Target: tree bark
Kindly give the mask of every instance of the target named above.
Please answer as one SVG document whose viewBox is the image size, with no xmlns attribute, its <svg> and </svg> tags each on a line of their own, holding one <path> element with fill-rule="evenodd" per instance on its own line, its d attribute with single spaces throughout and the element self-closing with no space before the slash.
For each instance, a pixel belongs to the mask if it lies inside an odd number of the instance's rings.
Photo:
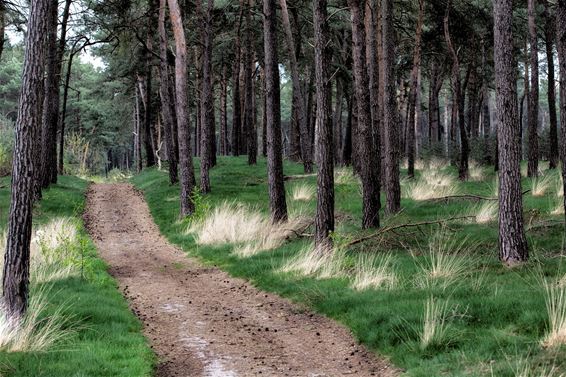
<svg viewBox="0 0 566 377">
<path fill-rule="evenodd" d="M 566 0 L 558 0 L 556 8 L 556 41 L 559 63 L 560 98 L 560 110 L 561 132 L 560 155 L 561 161 L 561 172 L 565 190 L 566 188 L 566 107 Z M 564 196 L 564 208 L 566 214 L 566 196 Z M 566 226 L 565 228 L 565 235 L 566 233 Z"/>
<path fill-rule="evenodd" d="M 379 227 L 380 194 L 379 175 L 376 151 L 374 142 L 369 92 L 369 79 L 366 64 L 366 50 L 365 45 L 366 41 L 362 11 L 362 5 L 360 0 L 348 0 L 351 14 L 351 20 L 353 48 L 352 52 L 353 64 L 354 89 L 357 103 L 357 118 L 358 143 L 357 145 L 363 193 L 363 214 L 362 225 L 363 229 Z"/>
<path fill-rule="evenodd" d="M 295 49 L 295 44 L 290 22 L 289 17 L 286 0 L 279 0 L 281 8 L 281 14 L 285 33 L 287 50 L 289 56 L 293 91 L 293 106 L 296 111 L 296 120 L 300 134 L 300 140 L 301 156 L 305 173 L 312 173 L 312 150 L 310 140 L 307 120 L 306 103 L 304 94 L 302 90 L 299 73 L 299 69 Z"/>
<path fill-rule="evenodd" d="M 550 129 L 549 128 L 550 144 L 549 168 L 553 169 L 557 168 L 559 158 L 558 145 L 558 136 L 557 117 L 556 104 L 555 81 L 554 55 L 553 48 L 556 28 L 551 15 L 548 4 L 545 0 L 545 12 L 545 39 L 548 76 L 548 87 L 547 92 Z"/>
<path fill-rule="evenodd" d="M 459 176 L 459 180 L 467 180 L 469 172 L 469 149 L 468 138 L 465 125 L 465 106 L 464 101 L 465 85 L 462 89 L 460 74 L 460 65 L 458 56 L 451 40 L 449 28 L 449 12 L 451 5 L 451 0 L 449 0 L 444 21 L 444 30 L 446 42 L 453 62 L 452 69 L 452 82 L 455 102 L 454 106 L 456 107 L 457 117 L 453 117 L 453 121 L 457 120 L 458 126 L 460 133 L 460 149 Z"/>
<path fill-rule="evenodd" d="M 32 209 L 34 194 L 34 172 L 38 167 L 34 161 L 35 149 L 34 137 L 38 134 L 41 122 L 40 102 L 43 94 L 42 84 L 44 73 L 46 54 L 49 17 L 50 0 L 38 0 L 30 2 L 30 13 L 28 19 L 28 29 L 24 59 L 21 89 L 15 132 L 14 156 L 12 170 L 11 198 L 3 273 L 3 303 L 9 317 L 19 319 L 25 314 L 28 305 L 29 281 L 30 246 L 32 227 Z"/>
<path fill-rule="evenodd" d="M 176 96 L 176 107 L 178 134 L 179 152 L 180 182 L 180 213 L 182 217 L 190 216 L 194 211 L 194 203 L 192 198 L 192 194 L 195 186 L 195 180 L 190 141 L 189 110 L 189 102 L 187 96 L 188 89 L 187 88 L 188 79 L 187 70 L 187 49 L 183 23 L 180 8 L 177 0 L 168 0 L 168 2 L 176 49 L 175 72 Z"/>
<path fill-rule="evenodd" d="M 167 7 L 167 0 L 160 0 L 160 5 L 158 21 L 159 46 L 160 60 L 160 85 L 159 90 L 163 123 L 167 150 L 167 156 L 169 168 L 169 179 L 171 184 L 178 183 L 178 165 L 173 134 L 173 119 L 174 115 L 171 110 L 170 95 L 169 95 L 171 83 L 170 81 L 167 51 L 168 49 L 168 40 L 165 23 Z"/>
<path fill-rule="evenodd" d="M 536 177 L 538 174 L 538 161 L 539 157 L 538 144 L 538 114 L 539 92 L 539 76 L 538 53 L 538 41 L 536 23 L 536 0 L 528 0 L 528 23 L 529 33 L 530 55 L 531 76 L 530 79 L 530 90 L 528 96 L 528 107 L 527 105 L 528 118 L 528 177 Z"/>
<path fill-rule="evenodd" d="M 284 184 L 282 155 L 281 132 L 280 91 L 280 82 L 278 66 L 277 47 L 277 27 L 276 4 L 276 0 L 263 0 L 264 43 L 265 65 L 266 93 L 267 144 L 268 154 L 267 158 L 268 174 L 269 201 L 272 221 L 275 223 L 284 221 L 288 218 Z"/>
<path fill-rule="evenodd" d="M 212 23 L 212 13 L 214 4 L 214 0 L 208 0 L 208 4 L 206 12 L 202 13 L 203 50 L 202 61 L 202 75 L 201 106 L 201 110 L 200 114 L 201 118 L 201 149 L 200 188 L 202 193 L 209 193 L 211 190 L 209 172 L 212 166 L 212 160 L 214 137 L 214 101 L 212 81 L 213 26 Z"/>
<path fill-rule="evenodd" d="M 496 96 L 497 106 L 499 154 L 499 256 L 502 262 L 510 266 L 517 264 L 528 259 L 528 248 L 524 230 L 520 170 L 519 123 L 517 116 L 517 102 L 515 66 L 513 54 L 512 15 L 512 0 L 494 0 L 494 53 L 496 80 Z"/>
<path fill-rule="evenodd" d="M 223 60 L 222 65 L 222 71 L 220 85 L 220 154 L 224 156 L 228 155 L 228 139 L 227 126 L 228 128 L 227 119 L 227 88 L 228 84 L 227 71 L 227 66 Z"/>
<path fill-rule="evenodd" d="M 381 22 L 383 46 L 382 61 L 382 71 L 384 89 L 383 106 L 383 124 L 385 140 L 385 181 L 387 205 L 387 209 L 388 213 L 393 214 L 400 211 L 400 202 L 401 192 L 400 188 L 399 155 L 399 129 L 397 109 L 395 79 L 393 70 L 394 52 L 393 9 L 393 4 L 392 0 L 381 0 Z"/>
<path fill-rule="evenodd" d="M 248 165 L 254 165 L 257 163 L 257 133 L 255 129 L 254 112 L 254 91 L 253 91 L 255 67 L 254 60 L 254 53 L 252 45 L 253 33 L 251 19 L 252 0 L 247 0 L 246 6 L 244 51 L 243 52 L 244 98 L 244 116 L 242 124 L 242 130 L 244 133 L 244 144 L 245 142 L 248 158 Z"/>
<path fill-rule="evenodd" d="M 440 122 L 440 111 L 439 94 L 443 84 L 442 73 L 437 61 L 433 59 L 431 66 L 429 89 L 429 144 L 433 146 L 441 141 Z"/>
<path fill-rule="evenodd" d="M 329 43 L 329 30 L 326 0 L 314 0 L 313 5 L 313 15 L 315 46 L 316 95 L 317 111 L 315 133 L 317 131 L 316 144 L 318 172 L 317 177 L 317 202 L 315 222 L 315 246 L 320 247 L 328 246 L 332 243 L 330 236 L 334 229 L 334 156 L 332 110 L 331 103 L 332 91 L 329 68 L 329 64 L 331 60 L 331 47 Z"/>
<path fill-rule="evenodd" d="M 241 137 L 240 133 L 241 129 L 241 109 L 240 86 L 240 63 L 241 47 L 240 36 L 243 14 L 243 0 L 240 0 L 240 10 L 238 18 L 238 25 L 234 48 L 234 59 L 232 69 L 232 97 L 233 101 L 232 112 L 231 146 L 232 156 L 239 156 L 241 153 L 241 147 L 240 143 Z"/>
<path fill-rule="evenodd" d="M 421 49 L 422 29 L 424 21 L 424 0 L 419 0 L 418 3 L 419 10 L 415 36 L 415 43 L 413 55 L 413 65 L 410 80 L 410 92 L 408 105 L 409 107 L 409 114 L 407 128 L 407 142 L 408 174 L 409 178 L 414 178 L 415 150 L 415 145 L 416 141 L 415 136 L 415 118 L 417 102 L 418 81 L 421 61 Z"/>
</svg>

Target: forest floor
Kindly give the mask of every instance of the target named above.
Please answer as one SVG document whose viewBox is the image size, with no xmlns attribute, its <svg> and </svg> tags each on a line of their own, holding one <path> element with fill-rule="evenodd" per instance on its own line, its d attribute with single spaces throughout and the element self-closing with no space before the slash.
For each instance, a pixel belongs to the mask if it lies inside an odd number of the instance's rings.
<svg viewBox="0 0 566 377">
<path fill-rule="evenodd" d="M 88 191 L 85 218 L 86 226 L 102 256 L 110 266 L 110 272 L 118 281 L 133 310 L 143 322 L 145 333 L 158 357 L 157 376 L 254 376 L 258 375 L 281 376 L 330 376 L 343 375 L 372 376 L 392 376 L 398 373 L 389 363 L 358 345 L 347 329 L 333 321 L 273 294 L 262 292 L 244 280 L 232 277 L 215 267 L 204 266 L 172 245 L 160 235 L 142 195 L 129 184 L 93 184 Z"/>
</svg>

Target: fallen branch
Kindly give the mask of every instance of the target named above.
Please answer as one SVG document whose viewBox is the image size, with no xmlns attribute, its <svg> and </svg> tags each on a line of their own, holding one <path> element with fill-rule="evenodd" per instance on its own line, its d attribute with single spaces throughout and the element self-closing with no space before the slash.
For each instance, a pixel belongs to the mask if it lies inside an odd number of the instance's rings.
<svg viewBox="0 0 566 377">
<path fill-rule="evenodd" d="M 295 180 L 307 178 L 311 177 L 315 177 L 318 175 L 315 173 L 311 174 L 293 175 L 288 176 L 284 176 L 284 181 Z"/>
<path fill-rule="evenodd" d="M 425 200 L 426 201 L 437 202 L 442 202 L 442 201 L 446 202 L 450 200 L 457 200 L 461 199 L 468 200 L 475 200 L 480 201 L 478 200 L 493 201 L 497 201 L 499 197 L 487 197 L 478 195 L 468 194 L 463 194 L 461 195 L 453 195 L 435 198 L 433 198 Z M 524 195 L 530 192 L 532 190 L 527 190 L 521 193 Z"/>
<path fill-rule="evenodd" d="M 452 221 L 468 219 L 475 218 L 475 216 L 467 215 L 469 216 L 461 216 L 444 219 L 414 223 L 401 224 L 384 227 L 380 229 L 374 233 L 351 241 L 346 244 L 346 248 L 352 246 L 380 236 L 388 232 L 393 232 L 396 230 L 404 228 L 419 227 L 429 225 L 440 225 Z"/>
<path fill-rule="evenodd" d="M 565 222 L 561 221 L 555 221 L 553 222 L 545 222 L 531 225 L 527 227 L 526 228 L 527 231 L 529 231 L 537 229 L 549 228 L 557 226 L 563 226 Z"/>
</svg>

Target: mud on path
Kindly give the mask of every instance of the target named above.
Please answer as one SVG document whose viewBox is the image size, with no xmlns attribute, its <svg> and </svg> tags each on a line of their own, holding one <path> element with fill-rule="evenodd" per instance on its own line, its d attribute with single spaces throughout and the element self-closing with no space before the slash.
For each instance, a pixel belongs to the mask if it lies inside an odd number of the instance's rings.
<svg viewBox="0 0 566 377">
<path fill-rule="evenodd" d="M 102 256 L 110 266 L 110 272 L 117 280 L 132 309 L 143 322 L 144 332 L 158 357 L 157 376 L 338 376 L 346 375 L 365 376 L 394 376 L 396 371 L 357 344 L 346 329 L 332 321 L 316 314 L 306 313 L 285 299 L 258 290 L 243 280 L 232 278 L 219 269 L 204 267 L 170 244 L 160 235 L 142 195 L 129 184 L 97 184 L 90 187 L 87 200 L 86 225 Z"/>
</svg>

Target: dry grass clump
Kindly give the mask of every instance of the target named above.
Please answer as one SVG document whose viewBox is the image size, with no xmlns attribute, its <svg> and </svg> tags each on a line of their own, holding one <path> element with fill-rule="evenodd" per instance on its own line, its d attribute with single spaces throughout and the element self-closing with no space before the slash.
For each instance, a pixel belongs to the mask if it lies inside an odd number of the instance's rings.
<svg viewBox="0 0 566 377">
<path fill-rule="evenodd" d="M 483 166 L 479 163 L 477 161 L 471 160 L 469 163 L 469 175 L 472 181 L 482 181 L 485 179 L 486 175 L 486 170 L 484 166 Z"/>
<path fill-rule="evenodd" d="M 550 214 L 553 215 L 564 215 L 565 211 L 564 208 L 564 204 L 562 200 L 558 200 L 555 205 L 555 207 L 551 210 Z"/>
<path fill-rule="evenodd" d="M 441 303 L 437 302 L 431 295 L 427 300 L 423 317 L 423 326 L 419 336 L 421 349 L 425 349 L 430 345 L 434 343 L 439 344 L 446 343 L 448 340 L 448 333 L 447 320 L 450 309 L 447 302 Z"/>
<path fill-rule="evenodd" d="M 492 222 L 497 220 L 498 214 L 498 202 L 494 201 L 485 201 L 473 207 L 470 214 L 474 217 L 474 221 L 478 224 L 484 224 Z"/>
<path fill-rule="evenodd" d="M 315 187 L 311 185 L 304 183 L 300 183 L 302 184 L 297 184 L 293 186 L 291 190 L 290 197 L 295 201 L 308 201 L 312 200 L 316 193 Z"/>
<path fill-rule="evenodd" d="M 556 180 L 556 184 L 555 191 L 557 196 L 559 197 L 563 197 L 564 195 L 564 187 L 563 178 L 561 173 L 558 174 L 558 179 Z"/>
<path fill-rule="evenodd" d="M 441 229 L 430 237 L 427 247 L 424 251 L 426 257 L 425 262 L 420 264 L 422 275 L 416 284 L 425 287 L 431 287 L 438 283 L 444 289 L 460 280 L 463 276 L 467 275 L 474 263 L 474 259 L 470 253 L 475 246 L 467 238 L 459 239 L 453 234 L 443 229 Z"/>
<path fill-rule="evenodd" d="M 455 186 L 456 178 L 448 173 L 443 172 L 439 170 L 427 169 L 422 172 L 422 179 L 428 184 L 432 186 Z"/>
<path fill-rule="evenodd" d="M 358 259 L 353 274 L 354 275 L 353 280 L 350 285 L 351 288 L 357 290 L 362 290 L 374 288 L 377 289 L 381 288 L 386 289 L 391 289 L 397 284 L 397 277 L 392 268 L 392 254 L 389 253 L 384 255 L 366 255 L 361 255 Z"/>
<path fill-rule="evenodd" d="M 442 170 L 448 167 L 450 164 L 449 160 L 440 158 L 438 157 L 434 157 L 429 160 L 428 165 L 428 169 L 433 170 Z"/>
<path fill-rule="evenodd" d="M 282 245 L 285 240 L 294 236 L 303 229 L 309 226 L 311 220 L 299 214 L 291 216 L 288 222 L 273 224 L 270 219 L 259 212 L 239 204 L 225 202 L 212 210 L 209 216 L 198 222 L 192 223 L 186 232 L 193 234 L 197 243 L 203 245 L 212 245 L 235 244 L 239 246 L 233 252 L 240 257 L 249 257 L 259 252 L 276 248 Z"/>
<path fill-rule="evenodd" d="M 421 179 L 407 184 L 405 190 L 405 197 L 417 201 L 421 201 L 444 197 L 458 194 L 458 188 L 455 183 L 448 185 L 446 184 L 447 180 L 446 179 L 442 185 L 431 184 L 424 180 Z"/>
<path fill-rule="evenodd" d="M 358 184 L 360 183 L 359 178 L 354 175 L 352 168 L 345 167 L 341 167 L 336 169 L 335 168 L 334 178 L 335 184 L 339 185 Z"/>
<path fill-rule="evenodd" d="M 541 176 L 533 178 L 531 184 L 531 192 L 534 197 L 544 196 L 550 187 L 551 187 L 553 179 L 551 175 L 543 175 L 545 176 Z"/>
<path fill-rule="evenodd" d="M 302 250 L 279 269 L 279 272 L 286 273 L 294 273 L 299 275 L 308 276 L 324 279 L 343 276 L 345 254 L 343 250 L 339 249 L 335 249 L 329 246 L 318 246 L 310 245 Z"/>
<path fill-rule="evenodd" d="M 548 332 L 542 341 L 542 345 L 545 347 L 555 347 L 566 344 L 566 287 L 558 283 L 545 281 L 543 284 L 545 293 L 545 299 L 548 318 L 549 323 Z"/>
<path fill-rule="evenodd" d="M 44 315 L 49 304 L 47 296 L 49 291 L 43 289 L 32 291 L 27 312 L 21 320 L 17 321 L 8 317 L 3 309 L 0 309 L 0 351 L 7 352 L 45 352 L 52 348 L 53 345 L 71 336 L 74 332 L 71 327 L 72 318 L 65 314 L 63 307 L 59 307 L 55 312 L 51 312 L 48 316 Z"/>
</svg>

